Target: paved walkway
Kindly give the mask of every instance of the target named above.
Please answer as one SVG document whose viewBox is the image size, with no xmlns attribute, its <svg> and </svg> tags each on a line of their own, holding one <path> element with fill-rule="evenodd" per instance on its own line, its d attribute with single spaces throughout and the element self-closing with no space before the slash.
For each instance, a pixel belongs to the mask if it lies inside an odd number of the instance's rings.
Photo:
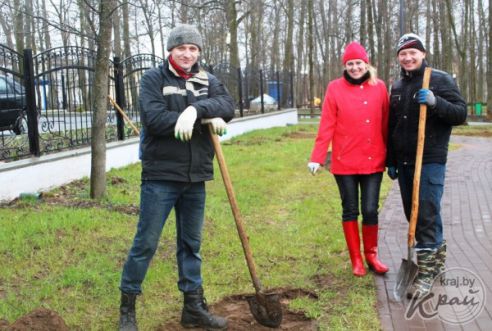
<svg viewBox="0 0 492 331">
<path fill-rule="evenodd" d="M 394 301 L 393 289 L 402 258 L 407 256 L 407 247 L 406 243 L 408 224 L 404 217 L 397 183 L 395 182 L 385 202 L 380 215 L 380 233 L 379 250 L 382 261 L 389 264 L 390 272 L 384 277 L 376 277 L 378 301 L 378 308 L 383 330 L 387 331 L 396 330 L 464 330 L 468 331 L 479 330 L 492 330 L 492 163 L 492 139 L 464 137 L 452 137 L 452 142 L 460 144 L 461 148 L 449 153 L 442 207 L 445 237 L 448 243 L 448 258 L 446 264 L 446 268 L 463 267 L 479 275 L 485 286 L 485 307 L 478 317 L 463 325 L 455 325 L 443 322 L 441 318 L 423 319 L 418 314 L 408 321 L 405 317 L 405 312 L 409 304 L 408 299 L 401 303 Z"/>
</svg>

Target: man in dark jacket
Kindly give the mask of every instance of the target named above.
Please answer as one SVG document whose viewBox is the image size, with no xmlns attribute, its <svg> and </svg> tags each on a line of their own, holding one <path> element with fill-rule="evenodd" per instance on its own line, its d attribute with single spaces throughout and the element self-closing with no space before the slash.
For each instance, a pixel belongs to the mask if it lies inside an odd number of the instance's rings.
<svg viewBox="0 0 492 331">
<path fill-rule="evenodd" d="M 201 327 L 209 329 L 225 329 L 228 323 L 225 319 L 209 313 L 203 294 L 202 285 L 200 247 L 205 204 L 205 181 L 213 179 L 213 162 L 214 152 L 207 125 L 211 125 L 214 132 L 220 135 L 225 133 L 226 123 L 234 117 L 234 101 L 224 86 L 212 75 L 199 67 L 198 58 L 202 49 L 202 38 L 197 29 L 189 25 L 180 25 L 172 30 L 167 41 L 167 49 L 170 53 L 166 61 L 158 67 L 147 71 L 141 81 L 139 101 L 142 125 L 142 130 L 140 151 L 142 163 L 140 207 L 140 216 L 134 240 L 123 268 L 121 281 L 120 330 L 137 330 L 135 311 L 136 296 L 141 293 L 141 285 L 144 279 L 150 262 L 156 250 L 163 227 L 170 212 L 174 207 L 176 219 L 177 250 L 176 254 L 179 277 L 177 284 L 179 289 L 185 295 L 181 323 L 185 327 Z"/>
<path fill-rule="evenodd" d="M 414 34 L 405 34 L 399 40 L 397 47 L 397 55 L 401 68 L 401 79 L 395 82 L 391 90 L 387 158 L 388 174 L 391 179 L 398 178 L 406 219 L 410 219 L 417 141 L 420 103 L 428 105 L 420 186 L 419 208 L 416 232 L 416 251 L 419 271 L 407 295 L 409 297 L 422 297 L 429 293 L 434 277 L 443 271 L 446 257 L 446 243 L 443 237 L 443 232 L 440 205 L 443 191 L 448 148 L 452 126 L 464 123 L 467 115 L 466 104 L 452 76 L 442 71 L 432 69 L 429 89 L 422 89 L 423 74 L 427 64 L 425 60 L 426 52 L 421 38 Z"/>
</svg>

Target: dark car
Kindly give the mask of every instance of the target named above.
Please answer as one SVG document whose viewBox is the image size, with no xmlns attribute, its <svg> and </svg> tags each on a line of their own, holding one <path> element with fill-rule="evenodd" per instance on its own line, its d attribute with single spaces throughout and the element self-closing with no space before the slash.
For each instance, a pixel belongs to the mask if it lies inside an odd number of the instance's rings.
<svg viewBox="0 0 492 331">
<path fill-rule="evenodd" d="M 27 126 L 25 110 L 25 94 L 24 87 L 10 76 L 0 75 L 0 131 L 11 130 L 16 134 L 20 134 L 26 132 Z"/>
</svg>

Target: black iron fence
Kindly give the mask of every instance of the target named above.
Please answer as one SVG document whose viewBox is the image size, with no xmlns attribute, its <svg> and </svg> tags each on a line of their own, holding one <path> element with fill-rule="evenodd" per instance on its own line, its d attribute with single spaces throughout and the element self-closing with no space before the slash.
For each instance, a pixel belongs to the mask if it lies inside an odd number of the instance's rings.
<svg viewBox="0 0 492 331">
<path fill-rule="evenodd" d="M 0 44 L 0 161 L 7 161 L 90 145 L 93 110 L 93 87 L 96 52 L 91 50 L 74 46 L 51 49 L 33 56 L 32 51 L 28 49 L 21 54 L 5 46 Z M 237 101 L 237 117 L 277 110 L 293 105 L 292 75 L 260 70 L 243 70 L 222 64 L 206 68 L 221 80 Z M 122 60 L 116 57 L 108 62 L 110 69 L 110 77 L 107 92 L 121 107 L 136 126 L 140 127 L 138 96 L 140 81 L 145 71 L 160 64 L 164 59 L 150 54 L 138 54 Z M 108 101 L 106 136 L 107 141 L 123 140 L 135 135 L 130 126 L 125 125 L 123 118 Z"/>
</svg>

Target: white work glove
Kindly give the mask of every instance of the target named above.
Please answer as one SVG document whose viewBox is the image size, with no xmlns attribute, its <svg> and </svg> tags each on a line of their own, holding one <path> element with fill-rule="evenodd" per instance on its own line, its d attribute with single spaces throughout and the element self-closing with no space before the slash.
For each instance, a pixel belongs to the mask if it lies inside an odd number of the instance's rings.
<svg viewBox="0 0 492 331">
<path fill-rule="evenodd" d="M 307 166 L 308 166 L 308 169 L 313 176 L 314 176 L 320 167 L 320 163 L 313 162 L 309 162 Z"/>
<path fill-rule="evenodd" d="M 221 118 L 217 117 L 213 118 L 202 119 L 200 124 L 211 124 L 213 133 L 218 135 L 221 136 L 227 133 L 227 125 L 225 121 Z"/>
<path fill-rule="evenodd" d="M 197 116 L 197 112 L 196 108 L 192 106 L 188 106 L 179 116 L 174 130 L 175 134 L 175 138 L 182 141 L 187 141 L 191 140 L 194 124 L 196 120 Z"/>
</svg>

